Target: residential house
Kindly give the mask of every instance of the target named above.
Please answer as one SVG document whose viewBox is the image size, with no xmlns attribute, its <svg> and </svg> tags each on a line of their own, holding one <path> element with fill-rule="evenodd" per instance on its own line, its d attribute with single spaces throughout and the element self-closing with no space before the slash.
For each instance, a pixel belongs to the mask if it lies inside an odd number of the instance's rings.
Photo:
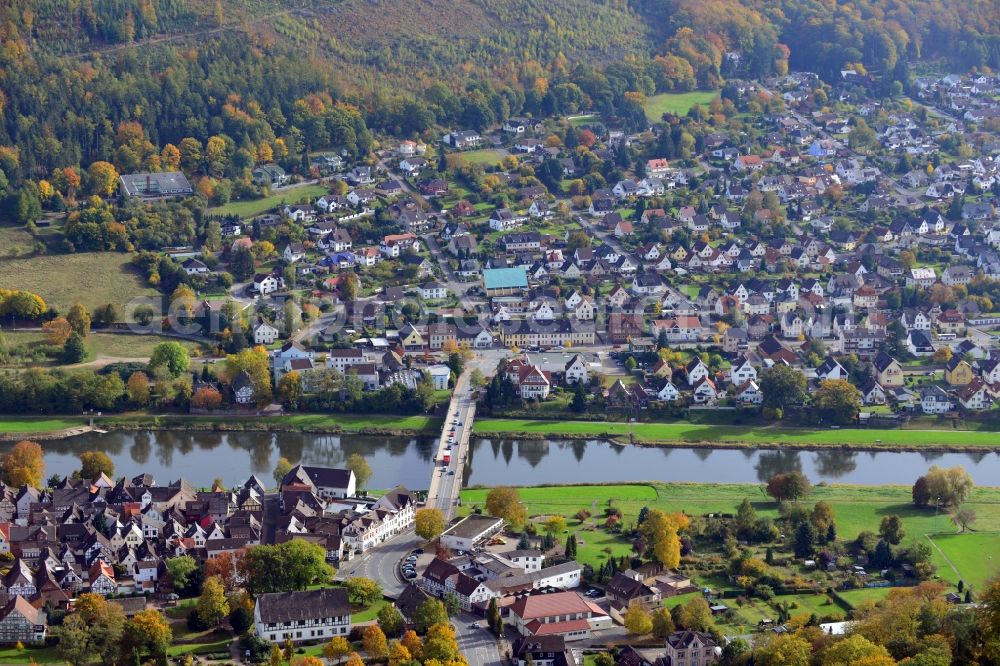
<svg viewBox="0 0 1000 666">
<path fill-rule="evenodd" d="M 875 377 L 880 385 L 889 388 L 893 388 L 902 386 L 904 382 L 904 375 L 901 364 L 885 352 L 879 352 L 875 357 L 873 361 L 875 372 Z"/>
<path fill-rule="evenodd" d="M 254 340 L 254 344 L 259 345 L 269 345 L 274 343 L 279 337 L 279 330 L 261 318 L 259 318 L 252 328 L 252 332 Z"/>
<path fill-rule="evenodd" d="M 420 285 L 419 290 L 420 297 L 424 300 L 438 300 L 446 298 L 448 293 L 447 288 L 438 282 L 432 281 Z"/>
<path fill-rule="evenodd" d="M 297 643 L 306 641 L 323 642 L 335 636 L 348 636 L 351 626 L 351 609 L 346 588 L 336 587 L 317 590 L 262 594 L 257 597 L 254 613 L 254 626 L 256 635 L 267 641 L 280 644 L 286 641 Z"/>
<path fill-rule="evenodd" d="M 46 637 L 47 629 L 47 615 L 43 609 L 33 607 L 24 596 L 13 596 L 0 611 L 0 644 L 9 645 L 23 644 L 23 645 L 44 643 Z"/>
<path fill-rule="evenodd" d="M 565 382 L 571 385 L 580 382 L 587 383 L 589 374 L 587 365 L 581 354 L 575 354 L 567 363 L 564 367 Z"/>
<path fill-rule="evenodd" d="M 960 356 L 955 355 L 945 365 L 944 377 L 947 383 L 951 386 L 965 386 L 972 382 L 974 375 L 971 365 Z"/>
<path fill-rule="evenodd" d="M 706 666 L 718 662 L 721 657 L 721 648 L 709 633 L 689 630 L 674 631 L 666 640 L 666 663 L 672 666 Z"/>
<path fill-rule="evenodd" d="M 940 414 L 952 411 L 953 405 L 949 396 L 941 387 L 933 385 L 920 390 L 920 404 L 923 412 L 929 414 Z"/>
</svg>

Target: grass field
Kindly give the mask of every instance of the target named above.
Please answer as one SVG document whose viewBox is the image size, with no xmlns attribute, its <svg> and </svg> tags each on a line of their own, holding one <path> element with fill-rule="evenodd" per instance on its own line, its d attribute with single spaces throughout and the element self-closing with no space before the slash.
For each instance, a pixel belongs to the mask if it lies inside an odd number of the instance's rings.
<svg viewBox="0 0 1000 666">
<path fill-rule="evenodd" d="M 791 616 L 814 613 L 818 617 L 842 618 L 846 615 L 843 609 L 839 606 L 826 594 L 799 594 L 795 595 L 780 595 L 773 598 L 774 605 L 785 603 L 789 604 L 789 611 Z"/>
<path fill-rule="evenodd" d="M 149 335 L 135 335 L 116 333 L 94 332 L 86 339 L 87 361 L 91 361 L 101 356 L 143 360 L 148 358 L 157 344 L 167 341 L 177 341 L 192 353 L 202 348 L 198 343 L 163 336 Z M 30 350 L 35 347 L 46 345 L 44 333 L 37 331 L 4 331 L 3 335 L 9 349 L 21 348 Z M 2 367 L 22 367 L 55 366 L 60 364 L 57 358 L 44 357 L 40 360 L 30 355 L 11 357 L 11 362 Z"/>
<path fill-rule="evenodd" d="M 0 432 L 11 433 L 35 433 L 50 432 L 84 425 L 87 421 L 82 417 L 77 418 L 42 418 L 38 419 L 26 418 L 0 418 Z"/>
<path fill-rule="evenodd" d="M 885 598 L 893 588 L 889 587 L 882 587 L 880 588 L 862 588 L 842 591 L 838 594 L 850 604 L 855 607 L 866 601 L 879 601 Z M 943 575 L 943 571 L 939 570 L 937 574 Z"/>
<path fill-rule="evenodd" d="M 179 343 L 191 352 L 200 349 L 200 345 L 194 342 L 162 336 L 154 336 L 121 334 L 97 332 L 88 337 L 87 344 L 88 349 L 93 355 L 102 354 L 106 356 L 142 359 L 149 357 L 157 344 L 169 341 Z"/>
<path fill-rule="evenodd" d="M 485 167 L 495 166 L 500 163 L 504 156 L 502 152 L 494 149 L 482 149 L 478 150 L 470 151 L 460 153 L 460 162 L 464 165 L 481 165 Z"/>
<path fill-rule="evenodd" d="M 651 122 L 661 122 L 663 113 L 669 113 L 680 116 L 685 115 L 694 105 L 706 105 L 713 101 L 719 95 L 719 91 L 697 91 L 685 93 L 664 93 L 648 97 L 644 106 L 647 118 Z"/>
<path fill-rule="evenodd" d="M 313 184 L 283 190 L 268 197 L 251 200 L 232 201 L 224 205 L 209 210 L 209 214 L 228 215 L 236 214 L 244 218 L 252 217 L 268 211 L 280 205 L 289 204 L 306 203 L 327 193 L 328 189 L 325 185 Z"/>
<path fill-rule="evenodd" d="M 596 122 L 600 122 L 601 118 L 599 114 L 587 114 L 574 116 L 569 118 L 570 124 L 575 127 L 578 127 L 595 123 Z"/>
<path fill-rule="evenodd" d="M 48 255 L 0 261 L 0 286 L 7 289 L 23 289 L 39 294 L 48 304 L 64 313 L 76 302 L 83 303 L 91 312 L 99 306 L 109 303 L 123 305 L 133 298 L 144 296 L 156 297 L 156 293 L 129 264 L 130 255 L 118 253 L 79 253 L 63 255 Z"/>
<path fill-rule="evenodd" d="M 764 494 L 762 484 L 675 484 L 653 483 L 520 488 L 529 516 L 560 514 L 571 518 L 581 509 L 587 509 L 596 517 L 601 516 L 606 507 L 612 506 L 622 511 L 624 525 L 634 524 L 640 510 L 645 506 L 671 511 L 681 511 L 693 516 L 715 513 L 733 513 L 744 498 L 749 498 L 760 516 L 777 517 L 777 504 Z M 935 515 L 934 509 L 918 509 L 911 504 L 911 488 L 899 486 L 863 486 L 832 485 L 814 487 L 805 502 L 809 506 L 822 499 L 834 506 L 840 539 L 851 539 L 864 530 L 877 531 L 883 516 L 895 513 L 902 518 L 906 535 L 904 542 L 923 538 L 924 533 L 957 533 L 947 515 Z M 629 552 L 629 543 L 571 519 L 571 527 L 585 543 L 578 548 L 578 557 L 583 562 L 600 564 L 607 556 L 604 548 L 610 548 L 616 557 Z M 965 506 L 974 510 L 978 517 L 976 529 L 1000 531 L 1000 487 L 981 487 L 975 489 Z M 990 547 L 1000 556 L 1000 535 L 990 535 L 995 541 L 978 543 L 964 535 L 956 535 L 953 548 L 961 555 L 951 558 L 952 543 L 944 547 L 949 556 L 963 572 L 968 567 Z M 488 489 L 475 488 L 462 491 L 463 512 L 484 504 Z M 949 577 L 942 557 L 935 560 L 942 578 Z M 989 574 L 980 568 L 984 580 Z M 962 555 L 970 558 L 965 566 Z"/>
<path fill-rule="evenodd" d="M 239 417 L 235 416 L 205 417 L 177 415 L 165 416 L 145 416 L 138 413 L 94 418 L 95 425 L 128 428 L 178 428 L 210 430 L 231 425 L 235 431 L 245 425 L 248 430 L 269 428 L 279 425 L 292 430 L 327 431 L 338 430 L 352 432 L 367 430 L 416 432 L 439 434 L 443 422 L 442 418 L 427 416 L 317 414 L 296 414 L 279 417 Z M 83 417 L 51 418 L 38 418 L 8 416 L 0 418 L 0 433 L 44 433 L 84 425 L 89 421 Z"/>
<path fill-rule="evenodd" d="M 549 436 L 628 437 L 630 430 L 637 441 L 652 443 L 725 443 L 733 445 L 760 445 L 765 444 L 808 447 L 831 446 L 862 446 L 872 448 L 890 448 L 894 446 L 918 447 L 995 447 L 998 439 L 997 433 L 984 430 L 855 429 L 851 428 L 829 429 L 788 428 L 776 426 L 747 426 L 680 423 L 641 423 L 633 424 L 598 421 L 552 421 L 521 419 L 484 419 L 475 421 L 474 430 L 478 433 L 526 433 Z"/>
<path fill-rule="evenodd" d="M 986 581 L 1000 574 L 1000 533 L 965 533 L 963 534 L 938 534 L 928 537 L 932 544 L 933 560 L 938 568 L 938 575 L 954 584 L 961 578 L 975 590 L 982 590 Z M 981 512 L 977 508 L 977 515 Z"/>
<path fill-rule="evenodd" d="M 24 227 L 0 226 L 0 256 L 5 260 L 31 254 L 35 244 L 35 240 L 31 233 Z"/>
</svg>

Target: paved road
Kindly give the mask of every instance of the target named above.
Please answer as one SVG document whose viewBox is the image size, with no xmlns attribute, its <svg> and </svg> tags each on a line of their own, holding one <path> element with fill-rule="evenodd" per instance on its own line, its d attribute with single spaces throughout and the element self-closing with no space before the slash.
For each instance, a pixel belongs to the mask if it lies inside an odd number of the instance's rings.
<svg viewBox="0 0 1000 666">
<path fill-rule="evenodd" d="M 435 460 L 440 461 L 452 432 L 456 433 L 449 465 L 436 464 L 432 469 L 426 506 L 439 508 L 448 520 L 454 515 L 462 483 L 464 466 L 467 459 L 475 409 L 474 390 L 469 379 L 472 369 L 478 369 L 486 375 L 492 374 L 500 358 L 507 354 L 502 350 L 489 350 L 477 354 L 457 382 L 441 436 Z M 400 577 L 398 567 L 399 561 L 424 541 L 411 531 L 392 538 L 351 561 L 342 563 L 336 578 L 343 580 L 357 576 L 370 578 L 379 582 L 387 597 L 396 597 L 405 589 L 406 581 Z M 484 623 L 482 619 L 470 613 L 464 613 L 453 619 L 459 647 L 470 666 L 498 666 L 502 663 L 497 641 L 487 629 L 471 627 L 475 623 Z"/>
<path fill-rule="evenodd" d="M 398 573 L 398 564 L 408 553 L 422 544 L 423 540 L 410 530 L 381 544 L 364 555 L 342 564 L 337 573 L 337 578 L 342 580 L 354 577 L 365 577 L 378 581 L 386 596 L 393 598 L 398 596 L 407 585 Z"/>
</svg>

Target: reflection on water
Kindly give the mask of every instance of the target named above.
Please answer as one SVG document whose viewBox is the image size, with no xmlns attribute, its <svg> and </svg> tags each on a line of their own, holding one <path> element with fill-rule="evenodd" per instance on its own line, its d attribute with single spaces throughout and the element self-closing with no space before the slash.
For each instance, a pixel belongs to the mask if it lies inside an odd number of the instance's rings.
<svg viewBox="0 0 1000 666">
<path fill-rule="evenodd" d="M 962 464 L 981 485 L 996 484 L 1000 476 L 1000 454 L 986 451 L 967 453 L 895 452 L 857 452 L 829 449 L 814 451 L 692 448 L 652 448 L 617 445 L 600 440 L 551 440 L 475 439 L 463 481 L 477 485 L 574 483 L 645 480 L 748 483 L 764 482 L 776 473 L 800 470 L 812 480 L 864 484 L 910 484 L 932 464 L 947 466 Z M 218 475 L 228 484 L 241 482 L 254 473 L 268 480 L 279 457 L 322 466 L 342 466 L 352 453 L 362 454 L 372 467 L 371 488 L 386 488 L 400 483 L 414 489 L 426 489 L 433 463 L 436 439 L 422 438 L 258 432 L 139 432 L 90 433 L 73 439 L 44 442 L 46 473 L 68 474 L 79 467 L 78 453 L 88 450 L 103 450 L 114 460 L 118 474 L 151 473 L 160 483 L 182 477 L 199 486 L 208 485 Z"/>
<path fill-rule="evenodd" d="M 774 475 L 795 470 L 806 474 L 811 480 L 872 485 L 885 484 L 910 484 L 932 464 L 946 466 L 963 465 L 978 483 L 992 486 L 1000 477 L 1000 455 L 992 452 L 958 453 L 937 453 L 928 461 L 927 452 L 859 452 L 839 449 L 807 450 L 784 450 L 638 447 L 614 445 L 600 440 L 499 440 L 481 439 L 473 442 L 470 458 L 471 473 L 466 474 L 468 483 L 475 485 L 574 483 L 648 480 L 735 483 L 764 482 Z"/>
</svg>

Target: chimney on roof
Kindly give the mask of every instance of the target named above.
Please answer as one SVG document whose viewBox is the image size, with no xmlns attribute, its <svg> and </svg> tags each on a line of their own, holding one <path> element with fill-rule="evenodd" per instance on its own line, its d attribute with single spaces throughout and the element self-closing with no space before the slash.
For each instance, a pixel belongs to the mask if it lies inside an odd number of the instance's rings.
<svg viewBox="0 0 1000 666">
<path fill-rule="evenodd" d="M 146 174 L 146 191 L 149 192 L 151 188 L 151 176 L 150 174 Z"/>
</svg>

